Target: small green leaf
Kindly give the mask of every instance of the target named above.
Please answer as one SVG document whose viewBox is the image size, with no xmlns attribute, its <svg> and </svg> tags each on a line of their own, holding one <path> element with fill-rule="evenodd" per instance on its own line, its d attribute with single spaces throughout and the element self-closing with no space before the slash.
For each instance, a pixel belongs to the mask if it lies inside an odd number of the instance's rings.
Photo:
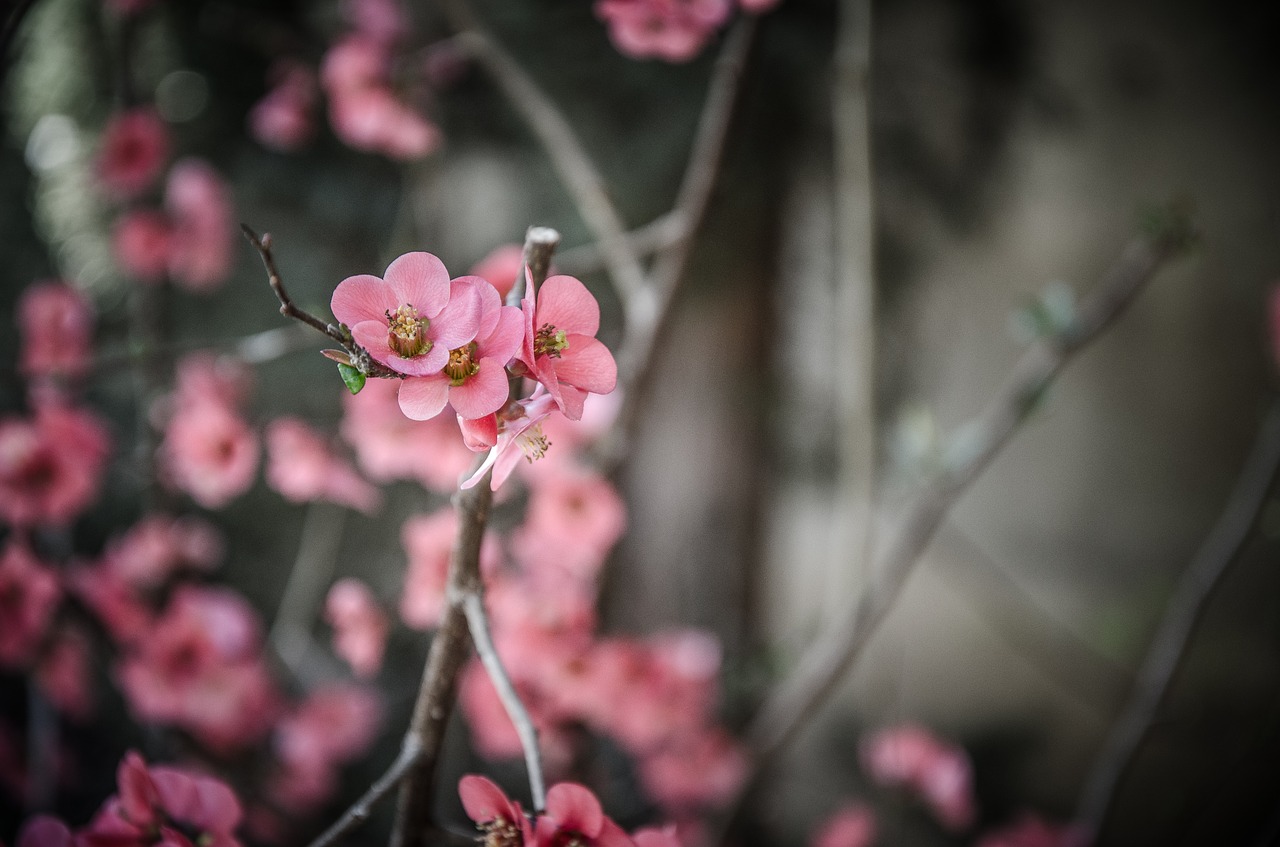
<svg viewBox="0 0 1280 847">
<path fill-rule="evenodd" d="M 341 377 L 344 383 L 352 395 L 358 394 L 364 386 L 366 381 L 366 376 L 354 367 L 350 365 L 339 363 L 337 367 Z"/>
</svg>

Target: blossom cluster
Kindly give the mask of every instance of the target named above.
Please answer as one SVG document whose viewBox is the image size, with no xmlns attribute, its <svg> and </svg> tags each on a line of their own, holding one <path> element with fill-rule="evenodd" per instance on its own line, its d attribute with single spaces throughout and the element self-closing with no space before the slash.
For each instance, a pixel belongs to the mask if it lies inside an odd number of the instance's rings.
<svg viewBox="0 0 1280 847">
<path fill-rule="evenodd" d="M 778 4 L 778 0 L 596 0 L 594 9 L 597 16 L 606 23 L 610 39 L 620 52 L 632 58 L 656 58 L 671 62 L 684 62 L 696 56 L 713 36 L 730 18 L 736 5 L 749 14 L 763 13 Z"/>
</svg>

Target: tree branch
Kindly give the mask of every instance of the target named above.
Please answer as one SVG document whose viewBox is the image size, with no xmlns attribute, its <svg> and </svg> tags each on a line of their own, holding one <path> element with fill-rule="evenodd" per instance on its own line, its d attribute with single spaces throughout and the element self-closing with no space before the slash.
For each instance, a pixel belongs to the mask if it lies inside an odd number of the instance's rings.
<svg viewBox="0 0 1280 847">
<path fill-rule="evenodd" d="M 645 273 L 627 237 L 621 217 L 607 193 L 603 178 L 563 114 L 506 49 L 501 46 L 477 19 L 465 0 L 446 0 L 441 6 L 458 33 L 457 42 L 485 67 L 514 108 L 524 119 L 541 143 L 587 226 L 598 243 L 612 282 L 621 300 L 626 303 L 647 287 Z"/>
<path fill-rule="evenodd" d="M 1131 697 L 1110 731 L 1082 792 L 1076 819 L 1089 834 L 1098 834 L 1120 782 L 1150 730 L 1187 647 L 1194 627 L 1214 590 L 1246 544 L 1280 468 L 1280 401 L 1269 411 L 1222 514 L 1178 582 L 1135 679 Z"/>
<path fill-rule="evenodd" d="M 965 451 L 921 493 L 903 519 L 866 590 L 841 625 L 822 634 L 806 652 L 797 668 L 765 701 L 748 729 L 747 740 L 753 761 L 752 775 L 728 808 L 729 816 L 738 814 L 747 792 L 830 696 L 846 672 L 854 665 L 901 591 L 919 559 L 953 505 L 1003 449 L 1037 405 L 1046 388 L 1074 355 L 1114 322 L 1161 266 L 1188 243 L 1191 231 L 1183 224 L 1131 242 L 1081 307 L 1073 324 L 1058 334 L 1037 343 L 1020 360 L 1007 387 L 990 402 L 965 439 Z"/>
<path fill-rule="evenodd" d="M 332 847 L 346 834 L 365 822 L 370 816 L 375 805 L 392 792 L 421 757 L 422 749 L 407 738 L 399 754 L 387 771 L 336 821 L 311 843 L 308 847 Z"/>
<path fill-rule="evenodd" d="M 345 347 L 350 345 L 351 339 L 337 327 L 321 320 L 295 305 L 287 293 L 273 257 L 271 237 L 269 233 L 260 238 L 254 231 L 245 224 L 241 224 L 241 230 L 247 239 L 259 253 L 268 276 L 269 283 L 281 304 L 280 313 L 285 316 L 296 319 L 324 334 Z"/>
</svg>

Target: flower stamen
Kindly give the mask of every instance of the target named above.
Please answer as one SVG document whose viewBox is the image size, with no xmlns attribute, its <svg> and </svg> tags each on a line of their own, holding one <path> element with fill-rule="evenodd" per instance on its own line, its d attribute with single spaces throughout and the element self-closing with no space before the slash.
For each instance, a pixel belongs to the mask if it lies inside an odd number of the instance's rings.
<svg viewBox="0 0 1280 847">
<path fill-rule="evenodd" d="M 448 361 L 444 368 L 444 373 L 449 377 L 451 386 L 456 387 L 461 386 L 467 379 L 479 372 L 479 364 L 474 358 L 477 348 L 477 342 L 472 342 L 464 346 L 451 350 Z"/>
<path fill-rule="evenodd" d="M 545 323 L 536 331 L 533 345 L 535 357 L 545 355 L 554 358 L 561 358 L 563 351 L 569 348 L 566 331 L 557 329 L 553 324 Z"/>
<path fill-rule="evenodd" d="M 385 314 L 388 321 L 388 347 L 402 358 L 410 358 L 430 351 L 434 343 L 425 335 L 430 323 L 428 319 L 418 317 L 417 309 L 410 304 L 403 304 L 394 313 L 388 310 Z"/>
</svg>

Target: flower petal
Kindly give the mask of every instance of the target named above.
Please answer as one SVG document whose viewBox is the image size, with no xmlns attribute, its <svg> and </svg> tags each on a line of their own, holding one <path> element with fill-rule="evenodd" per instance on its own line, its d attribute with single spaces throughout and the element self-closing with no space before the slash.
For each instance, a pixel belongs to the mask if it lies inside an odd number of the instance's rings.
<svg viewBox="0 0 1280 847">
<path fill-rule="evenodd" d="M 385 316 L 387 311 L 393 311 L 401 305 L 396 299 L 396 294 L 385 282 L 377 277 L 365 274 L 346 278 L 336 287 L 331 299 L 331 310 L 338 321 L 351 328 L 364 321 L 380 320 L 386 327 L 387 320 Z"/>
<path fill-rule="evenodd" d="M 606 394 L 614 390 L 617 380 L 617 367 L 612 355 L 605 345 L 595 338 L 579 335 L 572 335 L 568 337 L 568 346 L 560 359 L 555 362 L 555 372 L 560 381 L 596 394 Z"/>
<path fill-rule="evenodd" d="M 448 360 L 449 352 L 446 346 L 436 343 L 429 351 L 410 358 L 403 358 L 392 352 L 387 360 L 379 360 L 394 370 L 408 376 L 418 377 L 432 375 L 440 372 Z"/>
<path fill-rule="evenodd" d="M 444 308 L 450 296 L 449 275 L 442 261 L 432 254 L 424 252 L 409 252 L 392 261 L 386 270 L 385 279 L 397 299 L 394 309 L 401 305 L 410 304 L 416 308 L 422 317 L 432 318 Z"/>
<path fill-rule="evenodd" d="M 487 280 L 478 276 L 471 275 L 457 278 L 451 282 L 469 284 L 475 288 L 481 299 L 481 315 L 476 335 L 476 339 L 483 339 L 492 333 L 498 322 L 502 304 L 502 300 L 496 288 Z"/>
<path fill-rule="evenodd" d="M 537 307 L 536 322 L 538 327 L 548 323 L 565 332 L 595 336 L 599 328 L 600 315 L 598 302 L 581 281 L 572 276 L 558 275 L 547 279 L 537 293 Z"/>
<path fill-rule="evenodd" d="M 434 417 L 442 411 L 448 400 L 449 380 L 441 374 L 404 379 L 398 393 L 398 403 L 405 416 L 414 420 L 426 420 Z"/>
<path fill-rule="evenodd" d="M 551 787 L 547 794 L 547 804 L 546 817 L 551 820 L 562 830 L 577 832 L 594 839 L 601 831 L 605 818 L 599 801 L 589 789 L 577 783 L 560 783 Z"/>
<path fill-rule="evenodd" d="M 509 396 L 509 385 L 503 363 L 495 358 L 480 359 L 478 371 L 461 385 L 451 387 L 449 391 L 449 402 L 461 418 L 470 419 L 480 418 L 495 412 L 505 404 Z"/>
<path fill-rule="evenodd" d="M 389 367 L 393 367 L 392 361 L 399 360 L 399 356 L 390 349 L 388 341 L 389 330 L 386 321 L 365 320 L 355 324 L 348 325 L 355 342 L 365 349 L 373 358 Z"/>
<path fill-rule="evenodd" d="M 479 327 L 482 310 L 482 303 L 480 293 L 474 285 L 456 282 L 450 285 L 451 291 L 448 303 L 436 317 L 432 318 L 427 334 L 437 346 L 442 346 L 446 351 L 457 348 L 474 340 Z"/>
<path fill-rule="evenodd" d="M 511 802 L 499 786 L 483 776 L 475 775 L 465 775 L 459 782 L 459 796 L 467 814 L 475 823 L 482 824 L 497 820 L 512 821 L 511 812 Z"/>
<path fill-rule="evenodd" d="M 465 446 L 475 452 L 482 452 L 491 448 L 497 444 L 497 423 L 495 414 L 491 414 L 475 419 L 465 419 L 459 414 L 458 422 L 463 438 Z"/>
</svg>

